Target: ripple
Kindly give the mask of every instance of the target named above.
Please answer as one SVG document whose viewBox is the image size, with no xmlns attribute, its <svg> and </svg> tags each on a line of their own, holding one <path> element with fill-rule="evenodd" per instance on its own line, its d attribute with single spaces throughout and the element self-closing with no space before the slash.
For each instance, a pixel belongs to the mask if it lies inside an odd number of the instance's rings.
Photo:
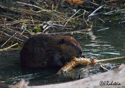
<svg viewBox="0 0 125 88">
<path fill-rule="evenodd" d="M 101 46 L 111 47 L 111 45 L 107 44 L 102 44 L 104 45 L 98 44 L 93 44 L 95 43 L 91 44 L 87 44 L 84 46 L 91 46 L 95 47 L 96 45 L 96 47 Z"/>
<path fill-rule="evenodd" d="M 116 55 L 120 55 L 120 53 L 110 52 L 102 52 L 102 54 L 107 54 Z"/>
</svg>

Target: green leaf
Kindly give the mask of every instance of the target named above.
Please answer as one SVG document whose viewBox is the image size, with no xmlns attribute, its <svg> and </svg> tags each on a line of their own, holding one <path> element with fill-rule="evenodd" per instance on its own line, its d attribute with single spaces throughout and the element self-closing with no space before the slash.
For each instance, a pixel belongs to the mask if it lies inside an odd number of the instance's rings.
<svg viewBox="0 0 125 88">
<path fill-rule="evenodd" d="M 34 29 L 37 29 L 37 32 L 41 32 L 41 28 L 37 26 L 35 26 Z"/>
</svg>

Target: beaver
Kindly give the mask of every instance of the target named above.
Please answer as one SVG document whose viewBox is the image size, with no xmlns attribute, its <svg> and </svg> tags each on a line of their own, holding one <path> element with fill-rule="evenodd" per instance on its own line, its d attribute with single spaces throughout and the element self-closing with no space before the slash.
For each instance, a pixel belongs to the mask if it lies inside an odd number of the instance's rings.
<svg viewBox="0 0 125 88">
<path fill-rule="evenodd" d="M 20 55 L 21 65 L 27 67 L 34 68 L 45 67 L 49 67 L 56 66 L 61 67 L 63 66 L 68 62 L 75 57 L 80 57 L 82 54 L 82 49 L 80 45 L 73 37 L 69 36 L 62 36 L 58 37 L 52 36 L 48 34 L 37 34 L 35 35 L 30 38 L 25 42 L 23 47 L 20 53 Z"/>
</svg>

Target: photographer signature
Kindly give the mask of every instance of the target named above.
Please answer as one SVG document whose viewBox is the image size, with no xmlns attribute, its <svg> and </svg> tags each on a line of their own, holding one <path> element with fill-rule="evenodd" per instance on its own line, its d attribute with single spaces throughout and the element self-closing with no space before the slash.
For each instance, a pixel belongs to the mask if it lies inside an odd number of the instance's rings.
<svg viewBox="0 0 125 88">
<path fill-rule="evenodd" d="M 122 85 L 118 82 L 110 81 L 100 81 L 99 85 L 100 83 L 100 86 L 105 86 L 118 85 Z"/>
</svg>

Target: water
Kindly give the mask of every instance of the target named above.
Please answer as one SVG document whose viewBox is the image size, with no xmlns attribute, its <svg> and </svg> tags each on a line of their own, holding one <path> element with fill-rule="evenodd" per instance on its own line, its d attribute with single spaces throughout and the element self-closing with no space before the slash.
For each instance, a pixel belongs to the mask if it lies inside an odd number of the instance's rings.
<svg viewBox="0 0 125 88">
<path fill-rule="evenodd" d="M 19 57 L 19 50 L 14 50 L 16 51 L 0 52 L 0 86 L 9 85 L 13 84 L 20 80 L 22 78 L 23 78 L 30 81 L 30 85 L 39 85 L 55 83 L 64 82 L 75 80 L 86 77 L 103 72 L 99 67 L 100 64 L 106 66 L 110 68 L 108 69 L 113 69 L 119 66 L 120 64 L 125 63 L 125 60 L 117 60 L 101 63 L 99 63 L 95 65 L 83 66 L 79 66 L 73 69 L 67 73 L 62 76 L 53 76 L 58 70 L 57 68 L 49 69 L 51 68 L 37 69 L 33 69 L 23 68 L 20 66 Z M 125 14 L 118 14 L 115 16 L 101 16 L 101 18 L 105 21 L 103 22 L 101 21 L 96 18 L 93 18 L 93 27 L 92 31 L 88 32 L 84 35 L 85 34 L 71 34 L 71 36 L 75 37 L 83 48 L 83 53 L 86 57 L 93 58 L 102 59 L 116 57 L 125 56 Z"/>
<path fill-rule="evenodd" d="M 18 81 L 22 78 L 29 80 L 32 85 L 40 85 L 53 83 L 64 82 L 78 79 L 90 76 L 91 75 L 103 72 L 99 69 L 99 65 L 109 66 L 110 69 L 113 69 L 117 67 L 122 63 L 125 63 L 125 60 L 116 60 L 108 62 L 101 63 L 95 64 L 97 65 L 84 66 L 80 66 L 75 68 L 62 76 L 58 76 L 54 77 L 53 76 L 57 71 L 59 69 L 53 68 L 55 69 L 46 69 L 48 68 L 42 69 L 33 69 L 23 68 L 20 66 L 19 59 L 19 51 L 13 51 L 9 52 L 9 51 L 7 52 L 0 52 L 0 83 L 1 81 L 3 85 L 7 85 L 16 83 Z M 109 22 L 110 18 L 106 23 L 100 24 L 99 25 L 98 20 L 95 24 L 94 22 L 95 26 L 94 25 L 93 30 L 87 33 L 86 34 L 86 35 L 81 34 L 77 34 L 71 35 L 77 39 L 81 45 L 83 49 L 83 54 L 87 57 L 100 59 L 104 58 L 109 58 L 116 57 L 125 56 L 125 26 L 123 21 L 119 19 L 117 21 Z M 114 25 L 113 22 L 116 22 Z"/>
</svg>

